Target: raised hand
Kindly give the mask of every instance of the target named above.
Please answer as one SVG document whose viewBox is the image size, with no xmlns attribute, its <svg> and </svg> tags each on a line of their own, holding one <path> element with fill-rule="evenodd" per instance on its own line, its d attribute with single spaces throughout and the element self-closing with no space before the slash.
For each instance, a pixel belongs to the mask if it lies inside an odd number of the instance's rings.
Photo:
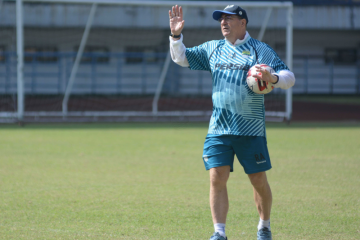
<svg viewBox="0 0 360 240">
<path fill-rule="evenodd" d="M 180 35 L 184 26 L 183 14 L 182 7 L 177 5 L 172 7 L 172 10 L 169 10 L 170 25 L 171 33 L 174 35 Z"/>
</svg>

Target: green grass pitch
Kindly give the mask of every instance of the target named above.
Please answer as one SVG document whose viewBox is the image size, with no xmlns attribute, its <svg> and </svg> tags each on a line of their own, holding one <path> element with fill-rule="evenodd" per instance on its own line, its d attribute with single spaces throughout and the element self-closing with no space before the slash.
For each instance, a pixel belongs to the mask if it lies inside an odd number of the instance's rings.
<svg viewBox="0 0 360 240">
<path fill-rule="evenodd" d="M 209 187 L 208 173 L 204 169 L 201 157 L 203 144 L 207 130 L 207 124 L 70 124 L 66 125 L 28 125 L 23 127 L 0 125 L 0 239 L 208 239 L 213 231 L 208 199 Z M 322 124 L 268 124 L 267 132 L 269 149 L 273 167 L 267 174 L 273 191 L 272 228 L 274 239 L 292 240 L 297 239 L 360 239 L 360 124 Z M 254 205 L 251 186 L 238 161 L 228 183 L 230 206 L 226 230 L 230 240 L 255 239 L 258 215 Z"/>
</svg>

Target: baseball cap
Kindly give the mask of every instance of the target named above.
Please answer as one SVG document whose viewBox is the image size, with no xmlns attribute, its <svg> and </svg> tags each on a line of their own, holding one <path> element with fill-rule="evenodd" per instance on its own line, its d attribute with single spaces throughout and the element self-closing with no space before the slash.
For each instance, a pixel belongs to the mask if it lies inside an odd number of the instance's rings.
<svg viewBox="0 0 360 240">
<path fill-rule="evenodd" d="M 216 10 L 213 12 L 213 16 L 214 20 L 218 20 L 221 17 L 223 13 L 232 15 L 236 15 L 244 19 L 246 19 L 246 23 L 248 23 L 248 19 L 246 11 L 242 8 L 237 5 L 229 5 L 225 7 L 224 10 Z"/>
</svg>

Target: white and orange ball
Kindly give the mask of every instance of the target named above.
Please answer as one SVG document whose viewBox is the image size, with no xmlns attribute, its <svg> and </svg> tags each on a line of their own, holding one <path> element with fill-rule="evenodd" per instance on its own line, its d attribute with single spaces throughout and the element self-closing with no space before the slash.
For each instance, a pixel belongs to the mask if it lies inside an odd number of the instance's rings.
<svg viewBox="0 0 360 240">
<path fill-rule="evenodd" d="M 248 86 L 254 93 L 261 94 L 266 94 L 271 92 L 274 88 L 273 84 L 269 82 L 263 81 L 252 76 L 252 75 L 257 74 L 261 76 L 261 74 L 263 73 L 255 71 L 258 69 L 254 66 L 260 66 L 261 68 L 265 68 L 267 71 L 271 73 L 271 74 L 275 72 L 274 69 L 269 66 L 265 64 L 257 64 L 250 68 L 247 74 L 247 76 L 246 81 Z"/>
</svg>

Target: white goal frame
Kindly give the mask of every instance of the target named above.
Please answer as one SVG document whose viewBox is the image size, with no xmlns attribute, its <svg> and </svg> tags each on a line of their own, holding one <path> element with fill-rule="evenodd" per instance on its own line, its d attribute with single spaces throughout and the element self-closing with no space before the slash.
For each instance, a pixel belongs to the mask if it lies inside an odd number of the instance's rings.
<svg viewBox="0 0 360 240">
<path fill-rule="evenodd" d="M 67 107 L 68 101 L 80 62 L 89 32 L 91 28 L 96 9 L 99 4 L 104 5 L 113 4 L 111 5 L 152 6 L 169 6 L 169 8 L 174 5 L 174 1 L 165 1 L 111 0 L 16 0 L 16 16 L 17 48 L 17 113 L 11 112 L 4 112 L 0 113 L 0 119 L 13 118 L 20 122 L 24 121 L 24 117 L 31 117 L 35 118 L 46 117 L 63 117 L 64 121 L 68 117 L 122 117 L 125 119 L 131 117 L 186 117 L 207 116 L 211 116 L 211 111 L 158 111 L 158 102 L 171 59 L 168 53 L 161 73 L 153 100 L 151 112 L 123 111 L 74 111 L 68 112 Z M 92 4 L 92 6 L 82 39 L 77 54 L 66 89 L 62 105 L 62 112 L 24 112 L 24 87 L 23 70 L 24 66 L 23 13 L 23 2 L 46 3 Z M 273 8 L 287 9 L 286 34 L 286 64 L 291 70 L 293 66 L 293 6 L 292 2 L 283 2 L 275 1 L 273 2 L 241 2 L 241 6 L 245 8 L 247 7 L 268 8 L 262 25 L 258 37 L 261 42 L 263 36 Z M 186 7 L 214 7 L 223 8 L 224 6 L 233 4 L 237 2 L 215 1 L 208 2 L 200 1 L 178 1 L 184 8 L 184 15 L 186 12 Z M 286 90 L 286 112 L 265 112 L 266 117 L 276 117 L 290 121 L 292 113 L 292 88 Z"/>
</svg>

